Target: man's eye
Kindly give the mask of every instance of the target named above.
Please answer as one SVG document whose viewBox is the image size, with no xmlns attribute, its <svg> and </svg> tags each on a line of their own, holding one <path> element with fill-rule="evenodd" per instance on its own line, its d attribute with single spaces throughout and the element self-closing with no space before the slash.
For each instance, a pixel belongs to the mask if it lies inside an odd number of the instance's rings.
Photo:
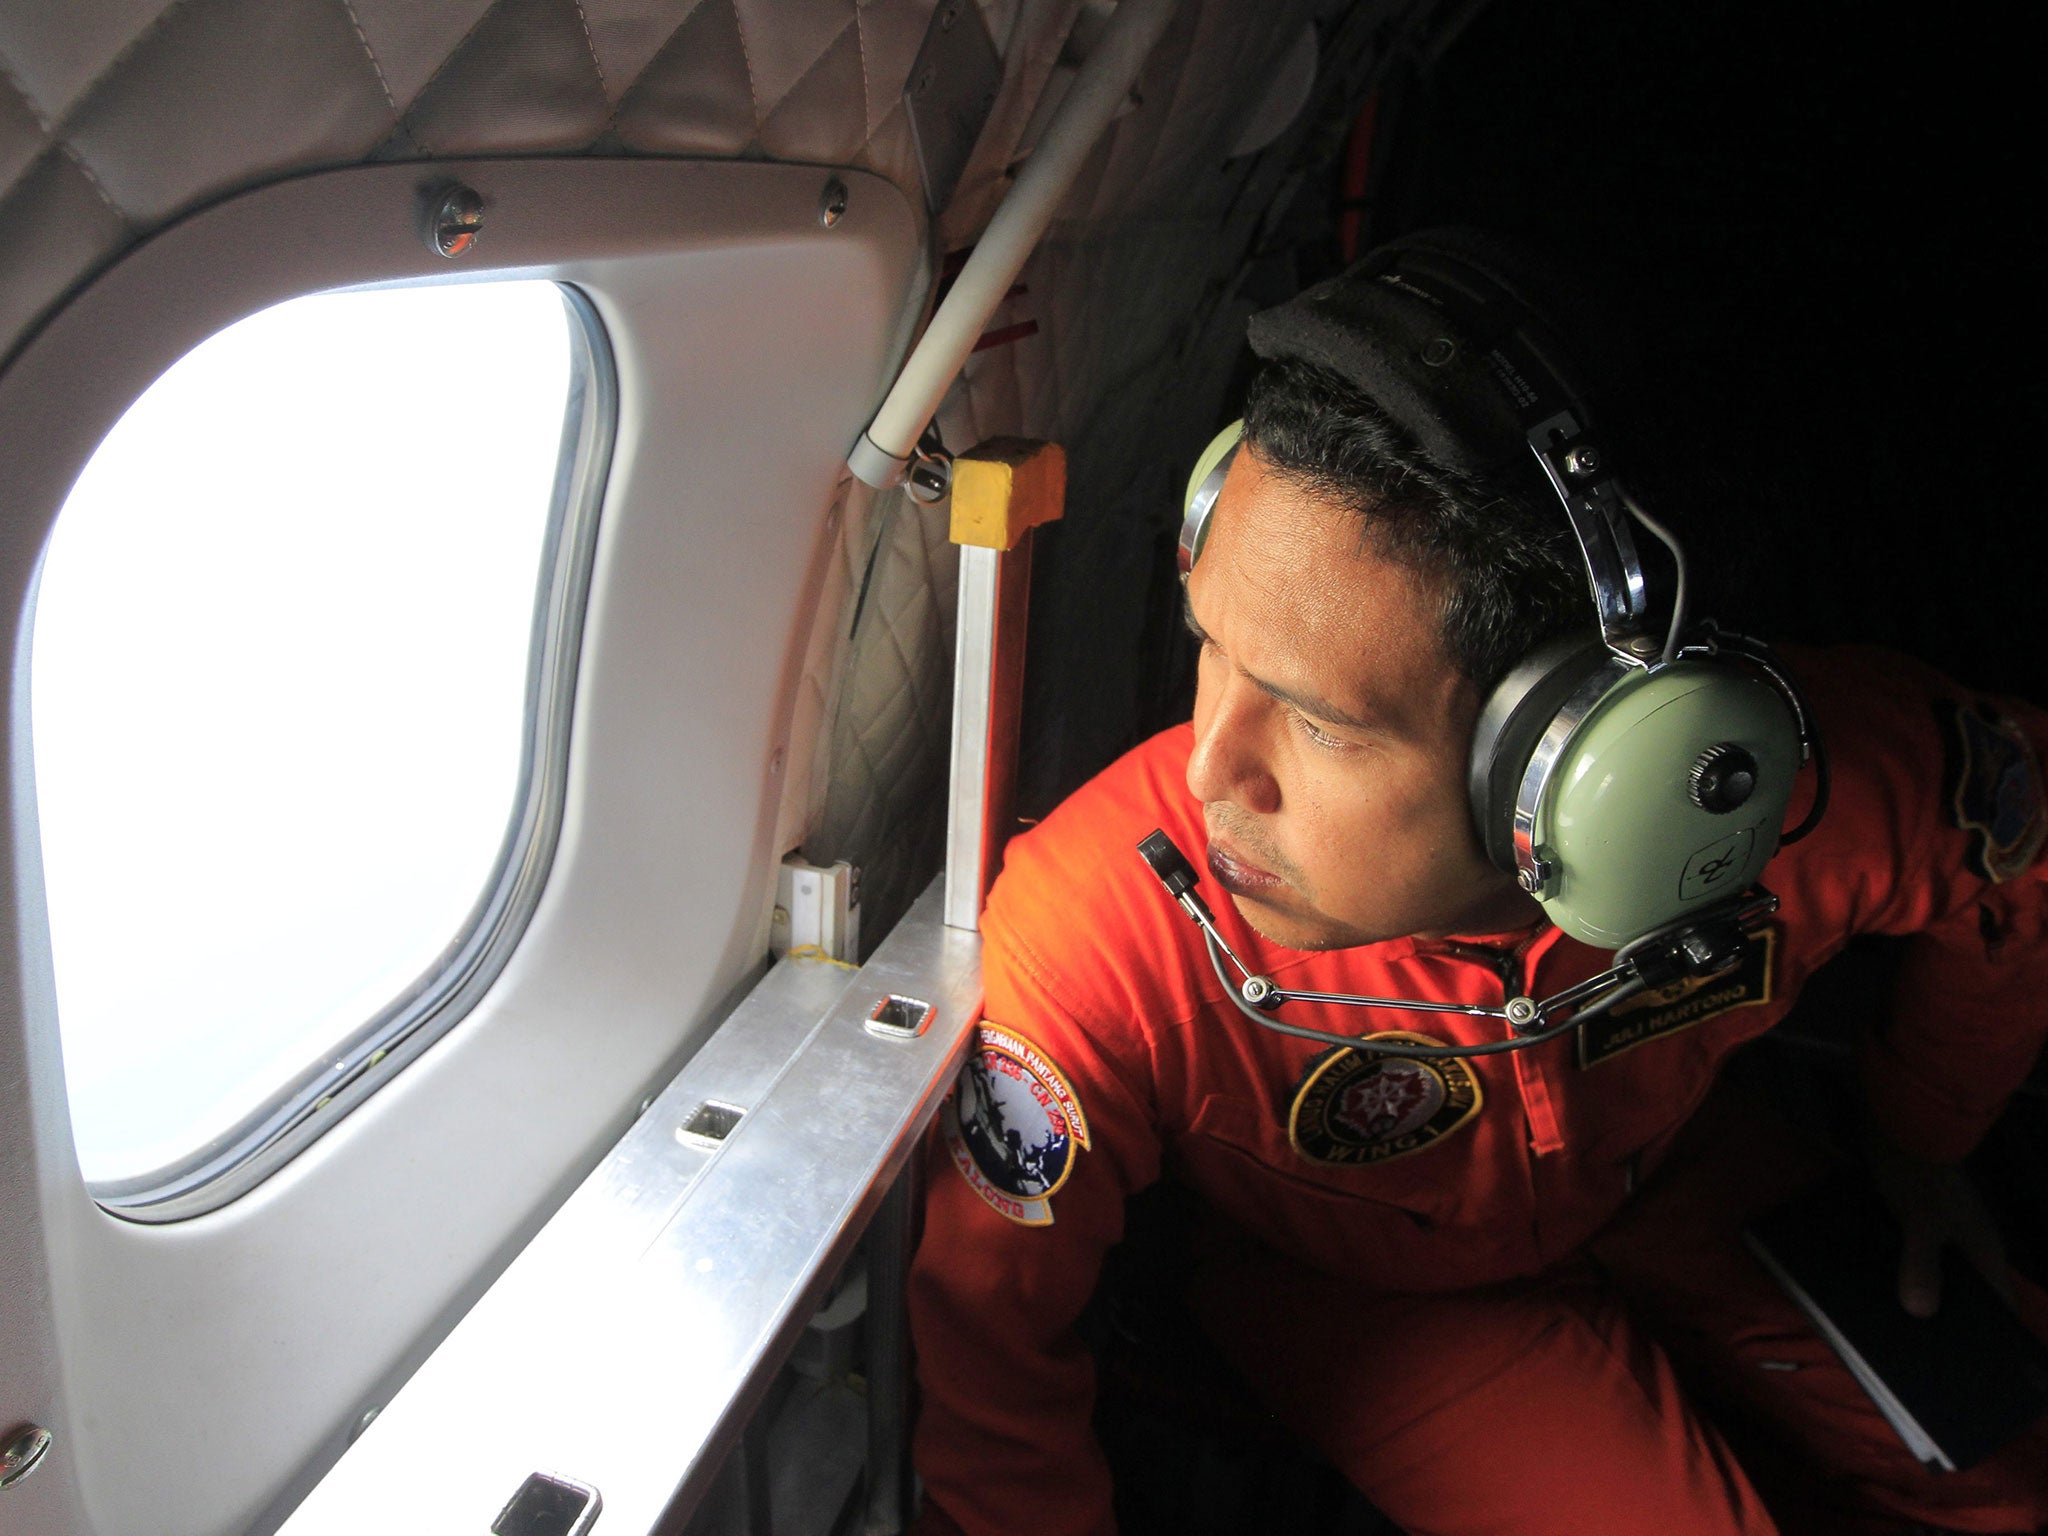
<svg viewBox="0 0 2048 1536">
<path fill-rule="evenodd" d="M 1305 716 L 1296 713 L 1292 716 L 1300 730 L 1315 744 L 1323 748 L 1338 749 L 1346 747 L 1351 744 L 1323 731 Z"/>
</svg>

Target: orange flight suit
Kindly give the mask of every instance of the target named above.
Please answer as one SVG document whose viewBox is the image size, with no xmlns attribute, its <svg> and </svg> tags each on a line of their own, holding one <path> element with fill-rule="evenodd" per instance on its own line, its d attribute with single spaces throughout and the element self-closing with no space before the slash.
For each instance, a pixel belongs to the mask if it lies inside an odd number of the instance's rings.
<svg viewBox="0 0 2048 1536">
<path fill-rule="evenodd" d="M 1665 992 L 1534 1050 L 1421 1068 L 1333 1052 L 1256 1027 L 1226 1003 L 1195 928 L 1140 861 L 1133 844 L 1162 826 L 1200 868 L 1206 837 L 1184 777 L 1193 732 L 1183 725 L 1140 745 L 1011 846 L 984 919 L 982 1042 L 929 1144 L 927 1222 L 909 1294 L 923 1403 L 914 1452 L 928 1495 L 920 1532 L 996 1536 L 1104 1536 L 1113 1530 L 1109 1475 L 1089 1426 L 1094 1365 L 1073 1330 L 1133 1193 L 1167 1175 L 1191 1187 L 1237 1235 L 1192 1281 L 1194 1310 L 1253 1387 L 1411 1536 L 1757 1533 L 1778 1529 L 1733 1453 L 1677 1386 L 1673 1356 L 1741 1398 L 1852 1504 L 1969 1531 L 2028 1531 L 2048 1517 L 2048 1435 L 2032 1435 L 1972 1471 L 1935 1477 L 1912 1461 L 1838 1363 L 1738 1245 L 1741 1219 L 1798 1189 L 1824 1164 L 1791 1133 L 1759 1131 L 1719 1097 L 1690 1129 L 1725 1057 L 1780 1019 L 1812 972 L 1856 933 L 1912 934 L 1889 1029 L 1872 1031 L 1861 1065 L 1872 1116 L 1901 1146 L 1938 1160 L 1956 1160 L 1977 1142 L 2048 1036 L 2048 884 L 2040 768 L 2048 716 L 2018 703 L 1979 700 L 1904 657 L 1839 650 L 1795 656 L 1833 760 L 1833 803 L 1817 832 L 1774 859 L 1763 879 L 1783 903 L 1770 939 L 1735 975 Z M 1292 952 L 1259 939 L 1208 881 L 1219 929 L 1253 969 L 1294 988 L 1497 1004 L 1513 993 L 1545 998 L 1611 960 L 1551 929 L 1437 942 L 1403 939 L 1331 953 Z M 1502 1036 L 1496 1019 L 1289 1006 L 1291 1018 L 1340 1033 L 1404 1032 L 1470 1044 Z"/>
</svg>

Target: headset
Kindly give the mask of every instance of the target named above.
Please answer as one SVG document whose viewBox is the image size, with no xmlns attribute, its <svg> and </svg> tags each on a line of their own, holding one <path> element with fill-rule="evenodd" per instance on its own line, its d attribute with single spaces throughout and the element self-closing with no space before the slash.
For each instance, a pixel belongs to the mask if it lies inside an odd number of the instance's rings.
<svg viewBox="0 0 2048 1536">
<path fill-rule="evenodd" d="M 1759 925 L 1757 879 L 1778 848 L 1810 833 L 1827 804 L 1826 756 L 1798 686 L 1760 642 L 1687 620 L 1684 550 L 1625 488 L 1564 361 L 1565 353 L 1510 253 L 1470 231 L 1436 229 L 1383 246 L 1342 275 L 1250 320 L 1250 342 L 1260 357 L 1317 363 L 1351 382 L 1440 464 L 1539 505 L 1559 501 L 1586 565 L 1595 629 L 1535 646 L 1493 689 L 1479 713 L 1469 759 L 1467 792 L 1483 849 L 1572 938 L 1629 956 L 1660 940 L 1684 973 L 1710 973 L 1740 959 L 1745 932 Z M 1228 425 L 1199 456 L 1187 486 L 1177 557 L 1184 580 L 1199 559 L 1220 492 L 1242 441 L 1243 422 Z M 1653 627 L 1651 596 L 1632 527 L 1644 527 L 1670 551 L 1676 575 L 1666 624 Z M 1818 772 L 1811 808 L 1798 829 L 1782 831 L 1798 771 L 1810 760 Z"/>
</svg>

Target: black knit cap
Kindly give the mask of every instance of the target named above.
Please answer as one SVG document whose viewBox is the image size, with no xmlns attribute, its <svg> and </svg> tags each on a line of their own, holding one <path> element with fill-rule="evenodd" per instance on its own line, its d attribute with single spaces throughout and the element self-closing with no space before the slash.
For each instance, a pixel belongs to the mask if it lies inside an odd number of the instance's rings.
<svg viewBox="0 0 2048 1536">
<path fill-rule="evenodd" d="M 1342 274 L 1250 319 L 1247 336 L 1261 359 L 1297 359 L 1326 368 L 1352 384 L 1396 422 L 1440 466 L 1544 506 L 1554 498 L 1527 444 L 1528 428 L 1566 406 L 1587 424 L 1578 371 L 1550 315 L 1570 316 L 1575 306 L 1537 259 L 1494 235 L 1462 228 L 1438 228 L 1380 246 Z"/>
</svg>

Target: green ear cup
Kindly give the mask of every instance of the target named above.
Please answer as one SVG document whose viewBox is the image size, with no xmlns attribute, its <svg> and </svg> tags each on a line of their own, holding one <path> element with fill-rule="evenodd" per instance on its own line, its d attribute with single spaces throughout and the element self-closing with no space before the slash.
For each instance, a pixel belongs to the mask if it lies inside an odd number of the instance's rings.
<svg viewBox="0 0 2048 1536">
<path fill-rule="evenodd" d="M 1550 870 L 1538 897 L 1552 921 L 1568 935 L 1600 948 L 1613 949 L 1748 889 L 1775 852 L 1801 757 L 1797 727 L 1787 705 L 1767 683 L 1723 666 L 1682 662 L 1620 681 L 1567 740 L 1545 793 L 1536 808 L 1533 831 L 1537 854 Z"/>
</svg>

